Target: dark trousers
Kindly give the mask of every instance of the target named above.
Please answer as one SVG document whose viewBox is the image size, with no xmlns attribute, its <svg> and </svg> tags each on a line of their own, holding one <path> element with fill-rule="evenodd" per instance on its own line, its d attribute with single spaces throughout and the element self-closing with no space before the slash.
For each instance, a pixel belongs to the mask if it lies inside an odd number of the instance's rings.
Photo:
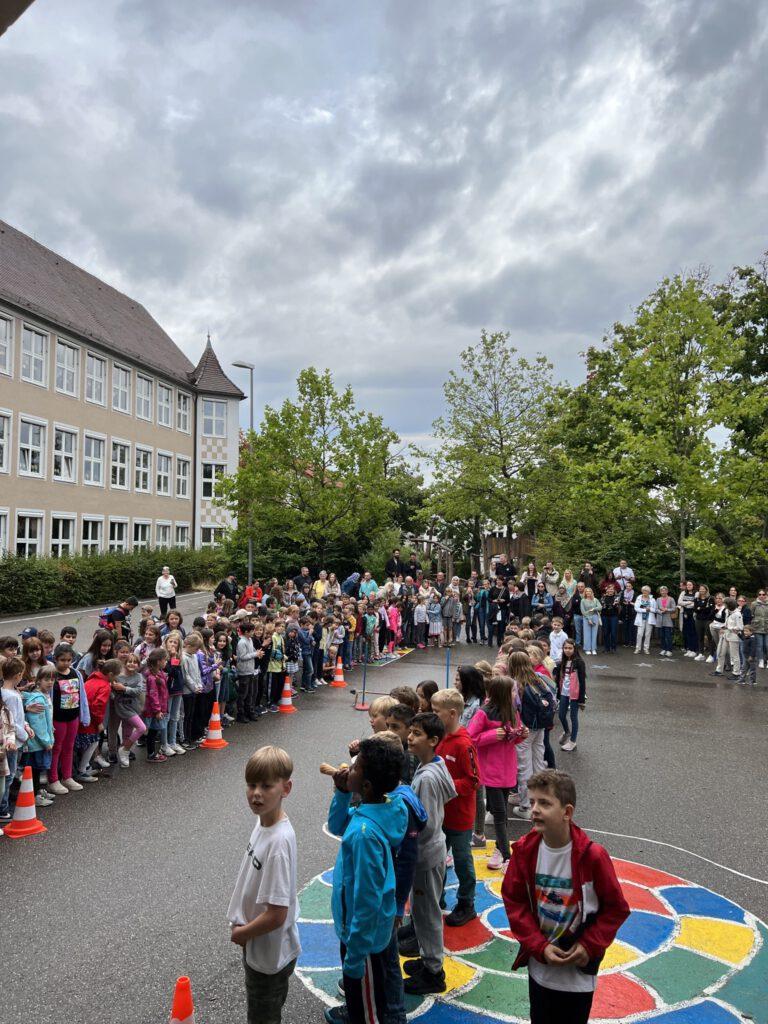
<svg viewBox="0 0 768 1024">
<path fill-rule="evenodd" d="M 529 976 L 529 989 L 531 1024 L 588 1024 L 594 992 L 573 992 L 548 989 L 541 986 Z"/>
<path fill-rule="evenodd" d="M 160 611 L 160 617 L 163 618 L 166 616 L 168 609 L 176 609 L 176 598 L 175 596 L 168 598 L 160 597 L 158 598 Z"/>
<path fill-rule="evenodd" d="M 253 713 L 254 705 L 254 688 L 255 677 L 252 673 L 248 675 L 238 675 L 237 715 L 246 717 Z"/>
<path fill-rule="evenodd" d="M 683 639 L 683 645 L 686 650 L 699 652 L 699 646 L 694 619 L 683 615 L 682 629 Z"/>
<path fill-rule="evenodd" d="M 183 693 L 182 700 L 184 713 L 183 728 L 184 741 L 189 744 L 199 737 L 194 734 L 195 712 L 198 694 L 194 693 Z"/>
<path fill-rule="evenodd" d="M 554 770 L 556 767 L 555 757 L 550 738 L 551 734 L 551 729 L 544 729 L 543 737 L 544 755 L 544 759 L 547 767 Z"/>
<path fill-rule="evenodd" d="M 386 988 L 387 1014 L 385 1018 L 386 1024 L 407 1024 L 404 1000 L 403 978 L 400 963 L 398 947 L 397 929 L 393 926 L 392 938 L 386 952 Z"/>
<path fill-rule="evenodd" d="M 479 638 L 481 643 L 486 643 L 486 612 L 485 608 L 474 608 L 471 613 L 471 619 L 470 623 L 471 631 L 471 638 L 473 642 L 477 642 L 478 638 L 478 628 L 479 630 Z"/>
<path fill-rule="evenodd" d="M 382 951 L 370 954 L 366 959 L 364 965 L 364 973 L 362 978 L 351 978 L 346 973 L 343 977 L 349 1024 L 385 1024 L 387 1011 L 386 988 L 386 979 L 388 956 L 388 946 Z M 341 944 L 341 959 L 343 964 L 347 948 Z"/>
<path fill-rule="evenodd" d="M 269 705 L 278 705 L 280 701 L 284 684 L 285 673 L 281 672 L 272 672 L 268 674 L 269 676 Z"/>
<path fill-rule="evenodd" d="M 198 694 L 195 704 L 193 715 L 193 733 L 195 739 L 201 738 L 209 724 L 215 698 L 215 693 L 212 689 L 210 692 L 203 692 Z"/>
<path fill-rule="evenodd" d="M 616 650 L 616 646 L 618 630 L 618 615 L 609 615 L 603 614 L 602 618 L 604 651 L 608 652 L 612 652 Z"/>
<path fill-rule="evenodd" d="M 697 637 L 698 648 L 698 652 L 702 654 L 709 652 L 713 654 L 711 636 L 709 630 L 709 622 L 698 618 L 694 620 Z"/>
<path fill-rule="evenodd" d="M 246 962 L 244 953 L 245 982 L 247 1002 L 247 1024 L 281 1024 L 281 1012 L 287 998 L 290 978 L 295 968 L 296 960 L 292 961 L 276 974 L 270 975 L 256 971 Z"/>
<path fill-rule="evenodd" d="M 302 670 L 301 683 L 302 689 L 309 691 L 316 688 L 313 679 L 313 666 L 311 654 L 302 655 Z"/>
<path fill-rule="evenodd" d="M 493 815 L 496 837 L 496 846 L 502 854 L 505 862 L 510 859 L 510 848 L 507 829 L 507 807 L 510 792 L 510 788 L 491 787 L 485 786 L 487 810 Z"/>
<path fill-rule="evenodd" d="M 476 876 L 471 847 L 472 829 L 464 831 L 448 829 L 444 827 L 443 831 L 445 835 L 447 851 L 453 854 L 454 868 L 458 881 L 458 903 L 474 905 L 476 883 Z"/>
</svg>

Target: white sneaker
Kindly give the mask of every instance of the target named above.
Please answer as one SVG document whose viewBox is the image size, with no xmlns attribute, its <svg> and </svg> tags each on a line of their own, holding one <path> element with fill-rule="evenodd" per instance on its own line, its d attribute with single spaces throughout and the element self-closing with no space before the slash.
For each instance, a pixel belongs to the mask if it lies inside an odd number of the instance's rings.
<svg viewBox="0 0 768 1024">
<path fill-rule="evenodd" d="M 63 785 L 61 781 L 56 781 L 48 784 L 47 788 L 50 793 L 57 795 L 65 795 L 69 793 L 69 789 Z"/>
<path fill-rule="evenodd" d="M 527 820 L 531 820 L 531 813 L 530 809 L 523 808 L 519 806 L 514 806 L 512 810 L 513 815 L 519 818 Z"/>
<path fill-rule="evenodd" d="M 117 755 L 119 764 L 121 768 L 128 769 L 130 766 L 129 751 L 120 746 L 117 751 Z"/>
<path fill-rule="evenodd" d="M 762 669 L 765 668 L 765 661 L 761 659 L 758 664 L 758 667 Z"/>
<path fill-rule="evenodd" d="M 80 791 L 83 789 L 83 786 L 77 782 L 72 778 L 62 780 L 62 784 L 69 792 Z"/>
<path fill-rule="evenodd" d="M 77 783 L 95 783 L 99 781 L 97 776 L 89 772 L 78 773 Z"/>
<path fill-rule="evenodd" d="M 172 749 L 174 750 L 176 754 L 184 755 L 186 752 L 185 748 L 181 744 L 177 743 L 172 745 Z"/>
<path fill-rule="evenodd" d="M 108 769 L 110 766 L 110 762 L 105 758 L 99 754 L 93 759 L 95 764 L 102 768 Z"/>
<path fill-rule="evenodd" d="M 35 805 L 39 807 L 43 807 L 52 806 L 54 802 L 52 799 L 46 797 L 43 793 L 39 792 L 35 797 Z"/>
<path fill-rule="evenodd" d="M 174 748 L 169 745 L 163 745 L 161 748 L 161 752 L 167 757 L 175 756 L 176 752 Z"/>
<path fill-rule="evenodd" d="M 569 740 L 561 746 L 562 751 L 572 751 L 576 748 L 577 744 L 571 740 Z"/>
<path fill-rule="evenodd" d="M 706 663 L 711 664 L 709 663 L 714 663 L 715 659 L 712 655 L 711 655 L 706 658 Z"/>
<path fill-rule="evenodd" d="M 703 654 L 699 653 L 694 656 L 694 660 L 698 662 L 704 661 L 705 659 Z"/>
<path fill-rule="evenodd" d="M 592 650 L 591 653 L 593 656 L 597 656 L 597 652 L 596 650 Z"/>
<path fill-rule="evenodd" d="M 696 653 L 692 651 L 688 650 L 686 650 L 684 655 L 685 657 L 694 658 L 696 657 Z"/>
<path fill-rule="evenodd" d="M 640 649 L 638 648 L 637 647 L 634 651 L 634 654 L 637 655 L 641 653 Z"/>
</svg>

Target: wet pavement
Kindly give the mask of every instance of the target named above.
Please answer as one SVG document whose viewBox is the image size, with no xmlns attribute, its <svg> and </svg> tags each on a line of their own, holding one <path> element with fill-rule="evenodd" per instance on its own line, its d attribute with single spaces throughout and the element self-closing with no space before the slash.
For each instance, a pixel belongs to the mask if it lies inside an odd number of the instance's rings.
<svg viewBox="0 0 768 1024">
<path fill-rule="evenodd" d="M 349 740 L 368 733 L 367 715 L 353 710 L 351 692 L 324 688 L 315 695 L 301 695 L 295 716 L 274 715 L 224 732 L 230 745 L 225 751 L 197 751 L 158 765 L 146 764 L 142 750 L 131 769 L 58 801 L 40 814 L 49 832 L 29 840 L 0 840 L 0 900 L 3 906 L 2 1005 L 7 1020 L 29 1016 L 38 1024 L 167 1021 L 175 977 L 190 974 L 199 1024 L 228 1024 L 245 1020 L 240 951 L 229 942 L 225 906 L 254 820 L 244 800 L 243 767 L 252 749 L 268 741 L 288 748 L 295 760 L 294 790 L 285 805 L 298 835 L 300 886 L 333 864 L 338 844 L 322 833 L 332 783 L 317 772 L 320 761 L 340 762 Z M 583 713 L 577 751 L 559 755 L 559 765 L 575 775 L 579 795 L 576 818 L 581 825 L 618 836 L 593 835 L 615 855 L 676 874 L 730 898 L 763 920 L 768 920 L 768 886 L 724 869 L 768 880 L 766 841 L 767 670 L 756 692 L 708 676 L 709 665 L 622 653 L 588 659 L 588 709 Z M 445 684 L 445 651 L 421 651 L 368 673 L 369 690 L 386 692 L 393 686 L 433 678 Z M 321 1002 L 294 978 L 284 1016 L 286 1022 L 322 1021 Z M 452 666 L 485 657 L 488 650 L 460 645 L 451 651 Z M 511 821 L 511 837 L 521 835 L 527 824 Z M 349 676 L 352 687 L 361 680 L 359 670 Z M 206 603 L 195 598 L 195 611 Z"/>
</svg>

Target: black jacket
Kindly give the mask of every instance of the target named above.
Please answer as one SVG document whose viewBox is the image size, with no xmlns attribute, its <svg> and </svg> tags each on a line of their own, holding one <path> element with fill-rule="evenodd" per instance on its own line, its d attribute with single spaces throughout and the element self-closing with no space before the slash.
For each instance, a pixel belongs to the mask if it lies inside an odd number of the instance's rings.
<svg viewBox="0 0 768 1024">
<path fill-rule="evenodd" d="M 238 588 L 236 582 L 231 581 L 229 578 L 224 578 L 218 585 L 214 592 L 214 597 L 221 597 L 225 599 L 231 599 L 236 605 L 238 597 Z"/>
</svg>

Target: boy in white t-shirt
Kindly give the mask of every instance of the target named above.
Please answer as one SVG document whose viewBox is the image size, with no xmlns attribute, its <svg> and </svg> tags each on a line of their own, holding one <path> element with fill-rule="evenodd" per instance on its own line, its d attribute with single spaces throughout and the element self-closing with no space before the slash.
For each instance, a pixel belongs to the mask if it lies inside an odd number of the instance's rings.
<svg viewBox="0 0 768 1024">
<path fill-rule="evenodd" d="M 243 947 L 248 1016 L 248 1024 L 280 1024 L 282 1008 L 287 998 L 289 981 L 300 952 L 297 924 L 296 869 L 297 853 L 294 829 L 282 807 L 283 800 L 291 792 L 293 763 L 286 751 L 275 746 L 262 746 L 250 758 L 245 768 L 246 792 L 249 805 L 259 819 L 251 835 L 228 908 L 227 915 L 231 928 L 231 941 Z"/>
</svg>

